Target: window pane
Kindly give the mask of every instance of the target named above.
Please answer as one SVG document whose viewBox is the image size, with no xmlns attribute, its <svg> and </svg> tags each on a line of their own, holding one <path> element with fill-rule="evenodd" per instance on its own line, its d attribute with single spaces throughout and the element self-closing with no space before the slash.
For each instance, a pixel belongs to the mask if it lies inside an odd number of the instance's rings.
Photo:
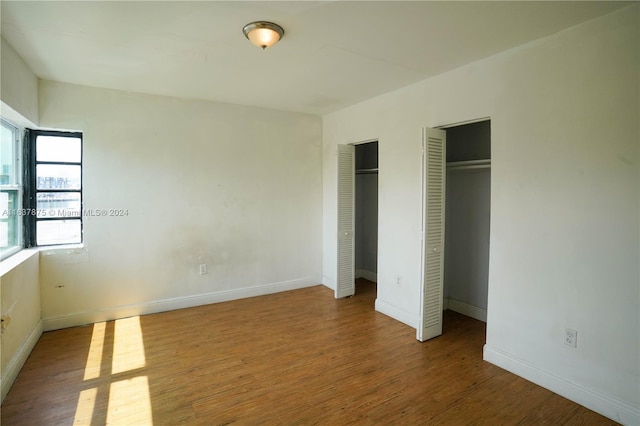
<svg viewBox="0 0 640 426">
<path fill-rule="evenodd" d="M 81 166 L 71 165 L 45 165 L 41 164 L 36 166 L 37 185 L 37 189 L 81 189 Z"/>
<path fill-rule="evenodd" d="M 3 220 L 4 221 L 0 221 L 0 247 L 5 248 L 10 246 L 9 243 L 9 226 L 8 222 Z"/>
<path fill-rule="evenodd" d="M 10 247 L 16 246 L 19 242 L 18 229 L 19 220 L 17 211 L 18 207 L 17 203 L 18 199 L 18 191 L 14 190 L 15 191 L 4 191 L 0 192 L 0 247 L 4 249 Z"/>
<path fill-rule="evenodd" d="M 37 245 L 47 245 L 60 244 L 81 243 L 81 222 L 78 218 L 73 220 L 64 220 L 38 221 L 36 224 Z"/>
<path fill-rule="evenodd" d="M 15 170 L 16 166 L 16 142 L 15 144 L 16 137 L 15 130 L 2 123 L 0 130 L 0 185 L 12 185 L 16 184 L 16 174 Z"/>
<path fill-rule="evenodd" d="M 36 161 L 67 162 L 81 162 L 81 139 L 72 137 L 46 136 L 39 135 L 36 139 Z"/>
<path fill-rule="evenodd" d="M 42 192 L 37 194 L 37 218 L 50 217 L 76 217 L 81 215 L 81 198 L 80 193 L 52 193 Z"/>
</svg>

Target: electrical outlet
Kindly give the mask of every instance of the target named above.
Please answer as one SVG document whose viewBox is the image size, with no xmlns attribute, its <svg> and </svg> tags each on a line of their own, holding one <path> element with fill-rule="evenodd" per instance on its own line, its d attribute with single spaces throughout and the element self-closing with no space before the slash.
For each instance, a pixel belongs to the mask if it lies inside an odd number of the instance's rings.
<svg viewBox="0 0 640 426">
<path fill-rule="evenodd" d="M 565 333 L 565 344 L 574 348 L 577 348 L 577 331 L 569 328 L 566 328 Z"/>
<path fill-rule="evenodd" d="M 206 275 L 207 273 L 207 264 L 200 264 L 199 269 L 199 274 L 202 275 Z"/>
<path fill-rule="evenodd" d="M 402 287 L 402 283 L 401 276 L 397 276 L 396 279 L 396 283 L 397 287 Z"/>
</svg>

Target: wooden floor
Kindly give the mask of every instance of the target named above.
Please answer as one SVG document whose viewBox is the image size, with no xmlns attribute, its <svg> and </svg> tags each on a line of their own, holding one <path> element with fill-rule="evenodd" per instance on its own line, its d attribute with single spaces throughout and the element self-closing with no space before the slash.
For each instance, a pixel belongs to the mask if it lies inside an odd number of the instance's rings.
<svg viewBox="0 0 640 426">
<path fill-rule="evenodd" d="M 191 424 L 214 425 L 241 424 L 324 425 L 509 424 L 560 424 L 583 425 L 615 424 L 601 416 L 482 360 L 482 348 L 485 341 L 485 324 L 446 310 L 443 336 L 424 343 L 416 342 L 414 329 L 374 311 L 375 284 L 359 280 L 354 298 L 335 300 L 331 291 L 321 286 L 254 298 L 49 332 L 42 336 L 2 405 L 1 425 L 120 425 L 139 424 L 170 425 Z"/>
</svg>

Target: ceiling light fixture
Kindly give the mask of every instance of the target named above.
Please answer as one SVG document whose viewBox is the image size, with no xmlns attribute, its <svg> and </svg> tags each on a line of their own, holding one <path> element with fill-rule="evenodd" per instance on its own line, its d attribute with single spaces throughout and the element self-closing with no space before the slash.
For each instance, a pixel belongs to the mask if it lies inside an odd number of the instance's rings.
<svg viewBox="0 0 640 426">
<path fill-rule="evenodd" d="M 247 38 L 255 45 L 262 48 L 263 50 L 276 44 L 284 35 L 284 29 L 275 23 L 263 21 L 255 21 L 257 22 L 252 22 L 244 26 L 243 32 Z"/>
</svg>

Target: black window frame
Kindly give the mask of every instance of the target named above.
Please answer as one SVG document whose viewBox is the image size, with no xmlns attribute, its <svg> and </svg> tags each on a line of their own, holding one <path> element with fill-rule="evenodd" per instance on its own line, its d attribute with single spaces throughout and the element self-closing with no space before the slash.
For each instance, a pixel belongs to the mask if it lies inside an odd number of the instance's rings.
<svg viewBox="0 0 640 426">
<path fill-rule="evenodd" d="M 83 159 L 84 141 L 82 132 L 76 132 L 26 129 L 23 158 L 24 162 L 24 209 L 30 213 L 25 215 L 24 230 L 24 240 L 26 248 L 35 247 L 47 247 L 74 244 L 82 244 L 84 240 L 84 224 L 82 212 L 84 204 L 83 199 Z M 75 138 L 80 139 L 80 162 L 49 161 L 38 161 L 36 154 L 36 141 L 39 136 L 49 136 Z M 80 166 L 80 189 L 37 189 L 37 175 L 36 170 L 38 165 L 67 165 Z M 55 193 L 80 193 L 80 210 L 77 215 L 58 217 L 37 217 L 37 193 Z M 80 242 L 49 244 L 37 244 L 37 223 L 45 221 L 61 221 L 63 220 L 80 220 Z"/>
</svg>

